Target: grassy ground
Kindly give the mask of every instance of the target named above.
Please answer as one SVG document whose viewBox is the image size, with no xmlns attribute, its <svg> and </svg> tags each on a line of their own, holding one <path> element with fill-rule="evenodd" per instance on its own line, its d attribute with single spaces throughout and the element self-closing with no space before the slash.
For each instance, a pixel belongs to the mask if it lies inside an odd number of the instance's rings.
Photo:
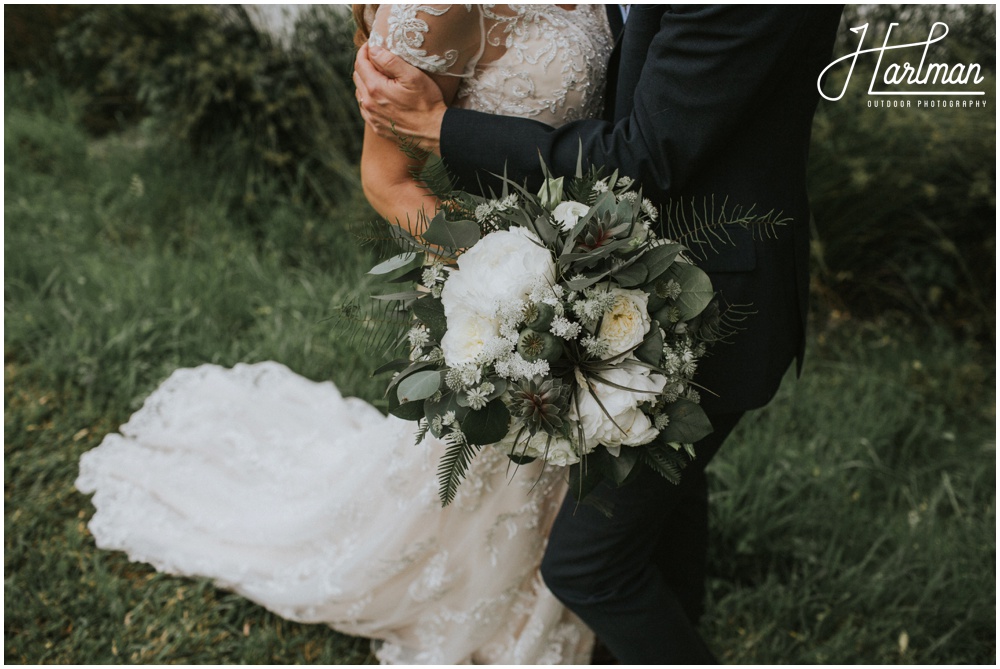
<svg viewBox="0 0 1000 669">
<path fill-rule="evenodd" d="M 368 643 L 323 628 L 290 623 L 206 582 L 166 577 L 116 554 L 97 551 L 85 526 L 92 507 L 73 487 L 78 457 L 141 405 L 143 397 L 177 366 L 274 359 L 313 379 L 333 379 L 345 392 L 375 400 L 380 382 L 367 376 L 373 364 L 328 321 L 336 305 L 367 292 L 359 278 L 372 260 L 350 237 L 349 228 L 370 215 L 360 201 L 342 204 L 343 215 L 323 216 L 285 197 L 257 204 L 250 214 L 234 214 L 228 172 L 170 149 L 148 145 L 142 133 L 94 143 L 75 128 L 71 101 L 45 107 L 45 114 L 13 97 L 7 85 L 5 132 L 5 661 L 24 663 L 370 663 Z M 712 577 L 704 633 L 723 661 L 737 663 L 992 663 L 995 659 L 995 364 L 992 352 L 933 330 L 912 331 L 903 323 L 861 323 L 828 318 L 813 330 L 804 377 L 788 380 L 771 406 L 746 418 L 714 464 Z"/>
</svg>

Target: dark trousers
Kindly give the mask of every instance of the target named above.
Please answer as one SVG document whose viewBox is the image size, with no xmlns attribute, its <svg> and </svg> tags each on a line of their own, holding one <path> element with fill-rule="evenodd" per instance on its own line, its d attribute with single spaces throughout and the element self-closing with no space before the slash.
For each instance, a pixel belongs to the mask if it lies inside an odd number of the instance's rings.
<svg viewBox="0 0 1000 669">
<path fill-rule="evenodd" d="M 618 489 L 603 484 L 593 492 L 614 505 L 611 519 L 590 506 L 580 504 L 569 494 L 555 521 L 541 568 L 546 584 L 559 600 L 579 616 L 596 634 L 618 660 L 626 664 L 705 664 L 717 662 L 695 628 L 703 607 L 708 531 L 707 483 L 704 470 L 743 413 L 710 416 L 715 431 L 696 445 L 696 459 L 683 472 L 681 485 L 673 485 L 645 466 L 636 478 Z"/>
</svg>

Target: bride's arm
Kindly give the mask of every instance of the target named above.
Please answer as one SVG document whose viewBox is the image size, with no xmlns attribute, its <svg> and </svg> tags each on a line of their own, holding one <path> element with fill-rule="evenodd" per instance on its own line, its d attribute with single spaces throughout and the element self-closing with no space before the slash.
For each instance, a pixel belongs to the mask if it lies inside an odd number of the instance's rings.
<svg viewBox="0 0 1000 669">
<path fill-rule="evenodd" d="M 463 77 L 471 74 L 483 48 L 482 17 L 478 9 L 442 5 L 382 5 L 372 22 L 370 43 L 380 45 L 427 72 L 440 90 L 444 102 L 451 105 Z M 401 151 L 396 140 L 379 136 L 366 125 L 361 163 L 361 175 L 364 194 L 375 210 L 381 215 L 412 233 L 419 234 L 426 220 L 432 217 L 437 207 L 437 200 L 413 180 L 412 170 L 421 165 Z"/>
</svg>

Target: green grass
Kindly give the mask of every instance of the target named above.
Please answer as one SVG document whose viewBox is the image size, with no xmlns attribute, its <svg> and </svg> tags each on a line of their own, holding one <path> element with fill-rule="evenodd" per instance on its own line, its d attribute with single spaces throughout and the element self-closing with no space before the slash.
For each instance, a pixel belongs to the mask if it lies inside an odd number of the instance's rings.
<svg viewBox="0 0 1000 669">
<path fill-rule="evenodd" d="M 95 143 L 77 129 L 71 99 L 36 105 L 22 81 L 5 82 L 5 660 L 18 663 L 371 663 L 367 641 L 339 635 L 325 627 L 293 624 L 204 581 L 171 578 L 96 548 L 85 526 L 93 508 L 73 487 L 79 456 L 116 428 L 171 371 L 179 366 L 274 359 L 313 379 L 333 379 L 345 392 L 376 400 L 381 382 L 368 376 L 375 363 L 330 322 L 336 306 L 368 292 L 361 278 L 373 259 L 351 238 L 350 229 L 372 216 L 359 196 L 324 216 L 290 198 L 272 197 L 252 208 L 231 206 L 239 188 L 228 180 L 225 165 L 192 158 L 179 149 L 159 146 L 141 131 Z M 710 599 L 704 634 L 723 661 L 737 663 L 993 663 L 995 657 L 995 365 L 992 351 L 932 329 L 914 331 L 905 324 L 829 320 L 814 327 L 804 375 L 786 383 L 771 406 L 747 417 L 714 463 Z"/>
</svg>

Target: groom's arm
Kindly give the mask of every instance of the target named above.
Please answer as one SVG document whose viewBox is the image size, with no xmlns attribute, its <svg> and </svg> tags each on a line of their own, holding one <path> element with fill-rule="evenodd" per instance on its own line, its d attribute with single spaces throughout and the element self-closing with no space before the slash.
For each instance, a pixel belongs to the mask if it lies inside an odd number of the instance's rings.
<svg viewBox="0 0 1000 669">
<path fill-rule="evenodd" d="M 717 6 L 700 6 L 665 13 L 650 46 L 637 84 L 631 114 L 615 123 L 599 120 L 581 120 L 556 129 L 525 119 L 499 117 L 463 109 L 449 109 L 444 113 L 440 139 L 441 154 L 454 174 L 506 173 L 512 179 L 536 184 L 540 179 L 539 156 L 557 174 L 570 174 L 575 168 L 580 145 L 587 163 L 612 168 L 640 179 L 647 193 L 664 199 L 685 188 L 688 178 L 726 142 L 738 125 L 759 101 L 782 90 L 782 79 L 791 69 L 810 39 L 807 29 L 812 8 Z"/>
</svg>

